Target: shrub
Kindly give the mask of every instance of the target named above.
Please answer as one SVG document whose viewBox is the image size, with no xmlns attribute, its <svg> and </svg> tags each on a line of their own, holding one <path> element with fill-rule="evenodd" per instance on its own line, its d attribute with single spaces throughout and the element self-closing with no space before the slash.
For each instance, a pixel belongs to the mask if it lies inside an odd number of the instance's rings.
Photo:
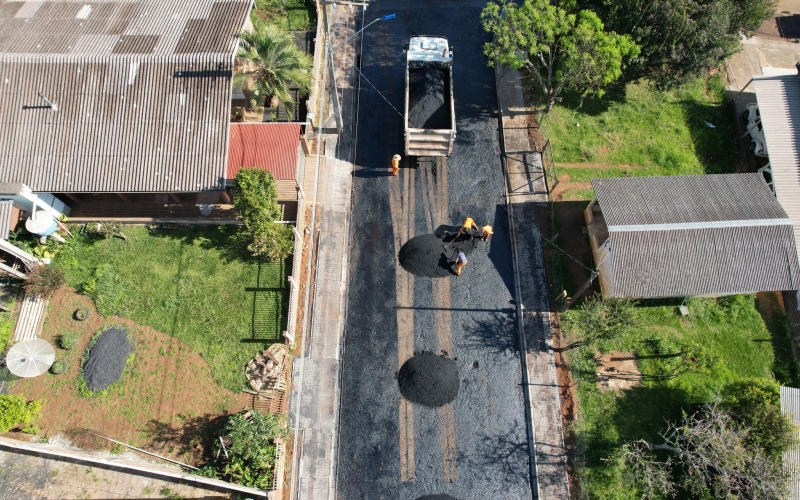
<svg viewBox="0 0 800 500">
<path fill-rule="evenodd" d="M 795 429 L 790 420 L 781 412 L 779 387 L 776 382 L 766 379 L 747 379 L 727 384 L 721 389 L 720 408 L 727 413 L 735 421 L 749 430 L 748 437 L 751 445 L 757 445 L 771 460 L 780 460 L 782 455 L 794 442 Z"/>
<path fill-rule="evenodd" d="M 287 257 L 292 253 L 293 241 L 291 228 L 274 222 L 280 218 L 280 208 L 277 201 L 277 191 L 272 174 L 264 170 L 248 169 L 241 169 L 236 176 L 236 187 L 234 193 L 234 204 L 237 212 L 242 218 L 248 230 L 251 242 L 248 247 L 253 256 L 270 260 L 279 260 Z"/>
<path fill-rule="evenodd" d="M 59 345 L 64 349 L 72 349 L 76 344 L 80 334 L 77 332 L 67 332 L 59 335 Z"/>
<path fill-rule="evenodd" d="M 23 287 L 26 293 L 46 299 L 51 297 L 66 281 L 63 271 L 59 268 L 48 265 L 43 265 L 36 268 L 28 274 L 28 279 Z"/>
<path fill-rule="evenodd" d="M 564 316 L 568 330 L 576 339 L 575 341 L 581 344 L 587 344 L 598 340 L 613 338 L 629 330 L 634 324 L 636 316 L 635 307 L 638 302 L 626 299 L 613 299 L 603 300 L 597 297 L 589 298 L 579 307 L 567 312 Z"/>
<path fill-rule="evenodd" d="M 264 231 L 253 235 L 253 241 L 248 247 L 254 257 L 258 257 L 263 258 L 269 261 L 278 261 L 286 258 L 292 254 L 294 246 L 294 239 L 291 226 L 273 223 L 265 227 Z"/>
<path fill-rule="evenodd" d="M 29 427 L 40 414 L 41 408 L 41 401 L 35 401 L 27 402 L 25 398 L 15 395 L 0 395 L 0 432 L 7 432 L 11 429 L 17 426 L 22 426 Z"/>
</svg>

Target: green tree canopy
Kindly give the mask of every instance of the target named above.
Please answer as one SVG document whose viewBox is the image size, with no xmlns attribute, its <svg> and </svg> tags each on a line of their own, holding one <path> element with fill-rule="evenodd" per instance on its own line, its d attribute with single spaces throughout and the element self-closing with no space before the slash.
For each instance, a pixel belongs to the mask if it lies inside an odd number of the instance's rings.
<svg viewBox="0 0 800 500">
<path fill-rule="evenodd" d="M 281 217 L 276 185 L 274 178 L 270 172 L 259 169 L 241 169 L 236 176 L 236 186 L 234 190 L 234 205 L 237 212 L 242 218 L 249 232 L 251 240 L 248 249 L 254 257 L 270 260 L 278 260 L 288 257 L 293 251 L 293 239 L 291 227 L 284 224 L 275 224 Z"/>
<path fill-rule="evenodd" d="M 289 33 L 282 32 L 272 25 L 259 24 L 252 33 L 240 32 L 240 46 L 237 56 L 245 60 L 234 77 L 234 83 L 248 89 L 251 97 L 250 102 L 251 107 L 263 107 L 267 99 L 277 97 L 291 113 L 295 108 L 290 89 L 294 87 L 298 88 L 301 96 L 308 95 L 311 83 L 312 58 L 295 45 Z"/>
<path fill-rule="evenodd" d="M 606 30 L 600 18 L 590 10 L 579 10 L 573 1 L 560 2 L 554 5 L 547 0 L 525 0 L 521 7 L 509 2 L 489 2 L 482 13 L 483 28 L 494 36 L 494 40 L 483 45 L 491 67 L 496 62 L 517 69 L 525 68 L 530 72 L 546 104 L 544 112 L 549 112 L 564 87 L 585 94 L 602 94 L 602 89 L 620 77 L 626 61 L 639 53 L 639 49 L 630 36 L 617 34 Z"/>
<path fill-rule="evenodd" d="M 633 79 L 647 77 L 662 87 L 675 86 L 711 67 L 717 66 L 740 49 L 740 34 L 751 36 L 763 21 L 774 15 L 775 0 L 627 0 L 622 2 L 615 0 L 580 0 L 585 8 L 590 8 L 599 14 L 607 28 L 630 35 L 641 48 L 641 54 L 628 66 L 626 78 Z"/>
<path fill-rule="evenodd" d="M 25 398 L 17 395 L 0 395 L 0 432 L 7 432 L 11 429 L 17 426 L 24 426 L 32 424 L 36 418 L 40 416 L 41 402 L 37 401 L 28 402 Z"/>
</svg>

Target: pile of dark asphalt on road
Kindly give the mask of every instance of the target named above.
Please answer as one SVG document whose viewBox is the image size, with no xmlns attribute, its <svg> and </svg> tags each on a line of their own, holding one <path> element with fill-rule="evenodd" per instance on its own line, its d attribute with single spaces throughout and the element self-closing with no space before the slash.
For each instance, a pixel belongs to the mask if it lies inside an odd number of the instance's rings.
<svg viewBox="0 0 800 500">
<path fill-rule="evenodd" d="M 398 373 L 398 381 L 401 394 L 409 401 L 431 407 L 439 407 L 451 402 L 456 398 L 459 390 L 459 381 L 457 368 L 455 362 L 451 359 L 428 352 L 422 352 L 412 357 L 405 362 Z"/>
<path fill-rule="evenodd" d="M 450 129 L 450 123 L 449 89 L 448 83 L 449 73 L 432 66 L 417 69 L 409 68 L 409 100 L 408 123 L 410 128 L 433 129 Z"/>
<path fill-rule="evenodd" d="M 101 333 L 92 347 L 82 369 L 82 373 L 88 388 L 93 391 L 101 391 L 120 379 L 128 358 L 133 351 L 133 345 L 126 329 L 118 327 L 111 327 Z"/>
<path fill-rule="evenodd" d="M 425 234 L 409 239 L 401 248 L 398 255 L 399 264 L 407 271 L 417 276 L 435 278 L 446 277 L 454 274 L 454 262 L 459 248 L 467 255 L 477 246 L 479 239 L 464 234 L 456 241 L 452 241 L 456 234 L 447 235 L 443 240 L 433 234 Z"/>
</svg>

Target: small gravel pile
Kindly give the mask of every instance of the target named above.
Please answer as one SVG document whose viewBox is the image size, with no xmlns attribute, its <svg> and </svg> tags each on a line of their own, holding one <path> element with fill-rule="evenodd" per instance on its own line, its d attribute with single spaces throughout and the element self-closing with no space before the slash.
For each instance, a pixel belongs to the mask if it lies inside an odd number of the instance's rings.
<svg viewBox="0 0 800 500">
<path fill-rule="evenodd" d="M 398 381 L 401 394 L 410 401 L 431 407 L 439 407 L 451 402 L 456 398 L 459 390 L 459 379 L 456 365 L 453 360 L 427 352 L 424 352 L 414 356 L 405 362 L 398 373 Z"/>
<path fill-rule="evenodd" d="M 409 100 L 408 123 L 410 128 L 445 129 L 450 129 L 450 112 L 448 99 L 449 89 L 447 84 L 448 74 L 443 70 L 430 66 L 418 69 L 409 69 Z"/>
<path fill-rule="evenodd" d="M 82 374 L 88 388 L 93 391 L 102 391 L 121 378 L 127 359 L 133 351 L 133 346 L 126 329 L 118 327 L 111 327 L 100 333 L 83 365 Z"/>
<path fill-rule="evenodd" d="M 449 276 L 455 274 L 453 263 L 457 254 L 458 247 L 468 256 L 480 240 L 462 236 L 458 241 L 449 243 L 455 235 L 446 236 L 443 240 L 433 234 L 427 234 L 414 237 L 405 243 L 401 248 L 398 257 L 400 265 L 408 272 L 417 276 L 436 278 Z"/>
</svg>

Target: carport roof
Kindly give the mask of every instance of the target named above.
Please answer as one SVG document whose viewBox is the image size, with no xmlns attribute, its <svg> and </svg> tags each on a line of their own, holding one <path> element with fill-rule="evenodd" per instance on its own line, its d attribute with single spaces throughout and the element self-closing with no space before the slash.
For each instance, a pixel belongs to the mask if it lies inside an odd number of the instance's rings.
<svg viewBox="0 0 800 500">
<path fill-rule="evenodd" d="M 774 188 L 777 199 L 794 223 L 795 241 L 800 243 L 800 76 L 795 75 L 753 76 L 753 82 L 760 111 L 764 135 L 768 152 Z"/>
</svg>

